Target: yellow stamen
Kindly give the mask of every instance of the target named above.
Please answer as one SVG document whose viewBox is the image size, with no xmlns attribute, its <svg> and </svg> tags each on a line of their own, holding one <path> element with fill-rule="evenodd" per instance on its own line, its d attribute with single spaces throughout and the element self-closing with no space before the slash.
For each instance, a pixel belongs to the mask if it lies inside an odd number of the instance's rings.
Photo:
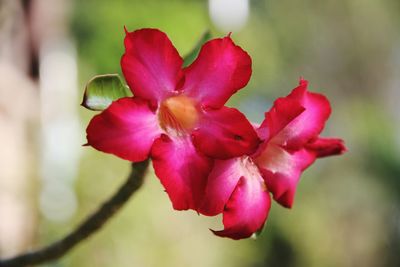
<svg viewBox="0 0 400 267">
<path fill-rule="evenodd" d="M 177 133 L 187 132 L 195 127 L 198 121 L 199 116 L 199 112 L 197 104 L 194 100 L 188 97 L 181 95 L 177 96 L 171 97 L 161 103 L 159 111 L 159 121 L 162 128 L 167 131 L 173 130 Z"/>
</svg>

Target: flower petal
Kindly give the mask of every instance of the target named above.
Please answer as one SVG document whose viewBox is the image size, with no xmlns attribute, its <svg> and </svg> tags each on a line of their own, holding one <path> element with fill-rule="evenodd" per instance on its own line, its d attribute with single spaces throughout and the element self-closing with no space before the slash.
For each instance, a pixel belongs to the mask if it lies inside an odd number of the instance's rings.
<svg viewBox="0 0 400 267">
<path fill-rule="evenodd" d="M 257 132 L 262 140 L 268 140 L 275 136 L 304 111 L 305 109 L 298 101 L 286 98 L 278 98 L 274 103 L 273 107 L 269 111 L 265 113 L 265 119 L 259 127 L 258 126 Z"/>
<path fill-rule="evenodd" d="M 284 206 L 288 207 L 292 206 L 297 185 L 303 170 L 313 163 L 317 157 L 320 157 L 343 153 L 346 150 L 341 139 L 324 139 L 317 137 L 324 127 L 331 111 L 329 102 L 322 94 L 312 93 L 307 91 L 308 81 L 301 79 L 300 85 L 296 88 L 286 97 L 278 99 L 271 110 L 266 113 L 266 118 L 258 130 L 258 134 L 265 141 L 253 156 L 254 160 L 259 167 L 266 181 L 269 190 L 273 193 L 274 199 Z"/>
<path fill-rule="evenodd" d="M 194 130 L 192 133 L 193 142 L 197 149 L 206 155 L 214 158 L 225 159 L 252 153 L 256 150 L 260 141 L 253 127 L 244 115 L 234 108 L 223 107 L 217 110 L 211 109 L 205 110 L 198 124 L 198 129 Z"/>
<path fill-rule="evenodd" d="M 122 57 L 121 62 L 122 71 L 129 86 L 135 96 L 150 100 L 160 100 L 172 94 L 175 90 L 182 73 L 181 68 L 183 61 L 179 54 L 169 39 L 166 34 L 156 29 L 142 29 L 132 32 L 127 32 L 124 40 L 125 46 L 125 53 Z"/>
<path fill-rule="evenodd" d="M 212 231 L 217 235 L 223 237 L 228 237 L 234 239 L 240 239 L 247 238 L 262 228 L 268 216 L 271 204 L 271 201 L 263 179 L 256 166 L 251 163 L 250 168 L 246 162 L 241 168 L 246 168 L 247 176 L 241 176 L 237 185 L 225 207 L 223 214 L 223 218 L 224 230 L 218 231 Z"/>
<path fill-rule="evenodd" d="M 196 60 L 188 67 L 184 70 L 185 74 L 185 81 L 182 90 L 184 90 L 186 95 L 196 98 L 199 102 L 206 106 L 217 108 L 221 107 L 234 93 L 245 86 L 249 81 L 251 74 L 251 57 L 243 50 L 234 44 L 229 36 L 221 39 L 214 39 L 204 44 Z"/>
<path fill-rule="evenodd" d="M 286 207 L 292 207 L 297 185 L 303 170 L 304 170 L 314 162 L 316 157 L 315 153 L 309 151 L 305 149 L 290 152 L 279 146 L 273 144 L 269 144 L 260 155 L 257 156 L 254 160 L 262 172 L 268 188 L 272 193 L 277 202 Z"/>
<path fill-rule="evenodd" d="M 174 209 L 179 210 L 184 210 L 191 209 L 198 210 L 200 203 L 204 196 L 204 192 L 208 176 L 212 167 L 212 160 L 197 153 L 189 136 L 185 137 L 170 137 L 163 135 L 154 142 L 152 150 L 152 157 L 154 169 L 157 176 L 163 185 L 173 205 Z"/>
<path fill-rule="evenodd" d="M 227 160 L 216 160 L 214 164 L 213 168 L 208 178 L 207 187 L 206 186 L 204 201 L 199 211 L 201 213 L 208 216 L 214 216 L 218 214 L 223 212 L 224 208 L 237 185 L 240 178 L 246 174 L 246 171 L 241 163 L 243 157 L 237 157 Z"/>
<path fill-rule="evenodd" d="M 313 142 L 306 145 L 307 149 L 314 152 L 318 158 L 323 157 L 335 155 L 340 155 L 346 152 L 347 150 L 344 144 L 344 141 L 340 139 L 334 138 L 323 138 L 319 137 L 318 139 Z"/>
<path fill-rule="evenodd" d="M 112 103 L 105 111 L 93 117 L 88 126 L 87 131 L 87 136 L 88 144 L 96 149 L 104 152 L 113 154 L 124 159 L 134 162 L 142 161 L 148 158 L 151 147 L 155 139 L 159 137 L 162 132 L 158 124 L 157 118 L 155 114 L 149 107 L 147 101 L 142 100 L 135 98 L 122 98 Z"/>
<path fill-rule="evenodd" d="M 271 123 L 265 122 L 271 130 L 275 131 L 275 136 L 270 136 L 272 142 L 286 147 L 292 149 L 299 149 L 311 140 L 316 139 L 324 127 L 326 121 L 330 114 L 331 110 L 329 102 L 326 97 L 320 94 L 308 92 L 307 87 L 308 82 L 304 80 L 300 80 L 300 85 L 296 88 L 286 97 L 279 99 L 281 106 L 293 106 L 298 111 L 298 105 L 300 105 L 306 109 L 298 115 L 294 117 L 292 121 L 279 131 L 274 130 L 282 128 L 282 121 L 278 120 Z M 297 112 L 293 112 L 292 116 Z M 284 120 L 284 124 L 288 123 Z M 297 102 L 299 104 L 293 104 Z"/>
</svg>

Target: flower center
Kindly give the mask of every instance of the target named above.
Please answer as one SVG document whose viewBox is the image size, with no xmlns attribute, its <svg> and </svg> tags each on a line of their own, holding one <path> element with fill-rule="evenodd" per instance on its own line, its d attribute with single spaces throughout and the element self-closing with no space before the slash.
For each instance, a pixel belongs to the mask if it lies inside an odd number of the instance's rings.
<svg viewBox="0 0 400 267">
<path fill-rule="evenodd" d="M 251 158 L 247 156 L 243 156 L 241 159 L 240 163 L 242 168 L 244 171 L 244 176 L 254 181 L 258 181 L 262 189 L 266 191 L 267 189 L 265 182 L 262 178 L 262 176 L 258 168 L 254 162 Z"/>
<path fill-rule="evenodd" d="M 199 116 L 199 112 L 197 103 L 192 99 L 182 95 L 171 97 L 163 101 L 160 106 L 159 111 L 158 117 L 161 127 L 166 131 L 170 133 L 172 129 L 172 131 L 177 134 L 185 133 L 190 130 L 194 128 L 198 121 Z"/>
</svg>

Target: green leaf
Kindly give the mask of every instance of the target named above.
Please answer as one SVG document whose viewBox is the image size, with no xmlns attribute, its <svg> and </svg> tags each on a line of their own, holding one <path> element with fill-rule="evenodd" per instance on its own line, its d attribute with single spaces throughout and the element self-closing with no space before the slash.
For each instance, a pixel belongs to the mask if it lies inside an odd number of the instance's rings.
<svg viewBox="0 0 400 267">
<path fill-rule="evenodd" d="M 104 75 L 98 75 L 92 78 L 87 84 L 85 90 L 83 101 L 81 105 L 91 110 L 97 111 L 101 111 L 105 109 L 114 101 L 120 98 L 127 97 L 132 95 L 128 87 L 124 85 L 119 75 L 117 74 L 106 74 Z"/>
<path fill-rule="evenodd" d="M 191 51 L 184 57 L 184 61 L 183 66 L 185 67 L 191 64 L 197 57 L 203 44 L 209 40 L 210 38 L 211 40 L 211 34 L 209 30 L 205 31 L 197 43 Z"/>
</svg>

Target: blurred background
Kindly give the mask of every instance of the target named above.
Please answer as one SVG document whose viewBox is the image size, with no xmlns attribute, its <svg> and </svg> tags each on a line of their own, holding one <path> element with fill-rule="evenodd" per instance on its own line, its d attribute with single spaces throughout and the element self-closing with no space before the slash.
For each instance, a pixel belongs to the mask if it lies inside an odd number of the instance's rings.
<svg viewBox="0 0 400 267">
<path fill-rule="evenodd" d="M 193 212 L 175 212 L 151 168 L 143 187 L 117 216 L 99 232 L 59 261 L 43 266 L 190 266 L 277 267 L 364 266 L 400 266 L 400 79 L 400 2 L 396 0 L 328 0 L 324 1 L 256 0 L 158 0 L 95 0 L 0 0 L 0 256 L 4 257 L 47 244 L 69 232 L 122 184 L 129 170 L 129 163 L 80 145 L 85 143 L 85 128 L 94 113 L 79 106 L 86 82 L 96 74 L 120 73 L 120 58 L 123 52 L 124 24 L 130 31 L 145 27 L 158 28 L 166 32 L 182 55 L 188 53 L 204 31 L 209 29 L 214 37 L 221 37 L 232 31 L 232 38 L 250 54 L 253 60 L 253 76 L 248 86 L 233 97 L 229 104 L 238 108 L 258 123 L 277 97 L 286 95 L 297 85 L 300 75 L 309 80 L 311 90 L 325 94 L 331 101 L 333 112 L 323 135 L 342 137 L 346 142 L 349 152 L 343 156 L 320 160 L 303 174 L 292 211 L 285 209 L 274 203 L 263 234 L 256 240 L 235 241 L 214 237 L 208 228 L 221 229 L 221 218 L 206 218 Z"/>
</svg>

